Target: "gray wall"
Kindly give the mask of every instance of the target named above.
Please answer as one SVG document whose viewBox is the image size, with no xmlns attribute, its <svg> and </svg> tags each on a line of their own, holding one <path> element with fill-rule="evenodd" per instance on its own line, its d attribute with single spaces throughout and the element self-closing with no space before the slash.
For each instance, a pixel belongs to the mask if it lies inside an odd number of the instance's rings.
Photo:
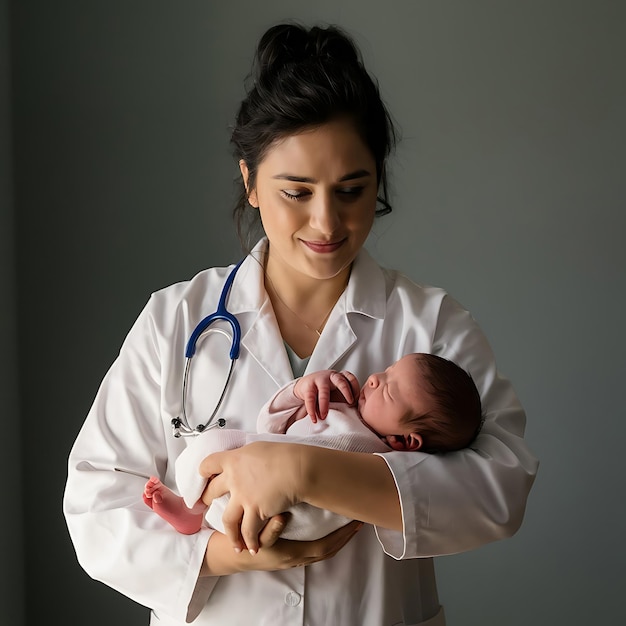
<svg viewBox="0 0 626 626">
<path fill-rule="evenodd" d="M 20 626 L 23 622 L 23 567 L 21 498 L 22 478 L 20 459 L 20 437 L 21 423 L 18 407 L 16 284 L 14 225 L 13 174 L 11 147 L 11 114 L 10 91 L 11 73 L 9 31 L 9 11 L 8 2 L 0 0 L 0 294 L 0 405 L 3 410 L 3 432 L 6 443 L 0 455 L 0 474 L 3 478 L 2 498 L 7 504 L 2 506 L 0 517 L 0 624 Z"/>
<path fill-rule="evenodd" d="M 286 17 L 339 23 L 355 34 L 403 133 L 393 167 L 394 213 L 378 223 L 368 246 L 383 264 L 399 267 L 416 280 L 444 286 L 474 313 L 493 343 L 502 371 L 512 378 L 528 413 L 528 440 L 542 462 L 523 528 L 513 539 L 437 560 L 440 590 L 451 626 L 618 623 L 626 617 L 624 461 L 626 414 L 621 385 L 625 375 L 625 214 L 626 8 L 622 0 L 466 0 L 362 2 L 357 0 L 200 2 L 31 1 L 12 4 L 14 181 L 17 235 L 13 243 L 2 212 L 2 249 L 16 249 L 23 446 L 27 624 L 42 623 L 50 611 L 70 625 L 146 624 L 145 611 L 87 577 L 77 566 L 60 512 L 67 453 L 104 373 L 151 290 L 190 276 L 205 266 L 229 263 L 239 256 L 229 217 L 236 166 L 229 156 L 228 132 L 256 39 L 267 26 Z M 15 437 L 7 437 L 5 448 L 13 456 Z M 11 277 L 1 276 L 10 296 Z M 2 203 L 12 193 L 2 186 Z"/>
</svg>

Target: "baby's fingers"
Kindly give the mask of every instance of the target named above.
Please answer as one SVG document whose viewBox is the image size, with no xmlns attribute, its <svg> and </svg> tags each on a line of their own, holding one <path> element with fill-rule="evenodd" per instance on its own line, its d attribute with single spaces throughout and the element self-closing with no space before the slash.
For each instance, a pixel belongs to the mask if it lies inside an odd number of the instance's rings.
<svg viewBox="0 0 626 626">
<path fill-rule="evenodd" d="M 353 404 L 358 394 L 359 390 L 358 382 L 355 376 L 351 373 L 346 371 L 340 372 L 332 375 L 331 381 L 339 392 L 343 395 L 348 404 Z"/>
<path fill-rule="evenodd" d="M 304 398 L 304 403 L 307 413 L 311 419 L 312 423 L 316 423 L 319 414 L 318 409 L 317 399 L 317 395 L 316 391 L 310 390 L 305 393 Z"/>
<path fill-rule="evenodd" d="M 329 410 L 330 394 L 330 387 L 327 385 L 323 385 L 318 388 L 317 403 L 318 417 L 322 420 L 326 419 Z"/>
</svg>

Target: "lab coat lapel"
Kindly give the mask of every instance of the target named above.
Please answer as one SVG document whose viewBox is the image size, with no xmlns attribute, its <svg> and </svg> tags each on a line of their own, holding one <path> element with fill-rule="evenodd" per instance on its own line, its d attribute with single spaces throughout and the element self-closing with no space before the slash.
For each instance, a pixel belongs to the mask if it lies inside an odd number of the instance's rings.
<svg viewBox="0 0 626 626">
<path fill-rule="evenodd" d="M 337 362 L 347 353 L 357 340 L 357 336 L 352 327 L 350 319 L 354 315 L 362 315 L 376 319 L 383 319 L 386 311 L 386 296 L 384 275 L 381 269 L 365 250 L 361 250 L 354 262 L 347 287 L 334 308 L 329 318 L 306 369 L 307 373 L 322 369 L 333 369 Z"/>
<path fill-rule="evenodd" d="M 241 344 L 274 381 L 280 388 L 292 380 L 293 374 L 276 321 L 273 309 L 264 287 L 262 258 L 265 252 L 265 240 L 261 240 L 245 260 L 237 274 L 230 294 L 228 307 L 238 318 L 242 327 L 242 335 Z"/>
<path fill-rule="evenodd" d="M 325 326 L 307 366 L 306 373 L 327 369 L 331 369 L 356 341 L 357 337 L 351 326 L 345 308 L 345 293 L 337 303 Z"/>
<path fill-rule="evenodd" d="M 243 338 L 242 343 L 252 356 L 276 383 L 278 387 L 282 387 L 293 379 L 293 373 L 275 317 L 269 298 L 266 298 L 259 311 L 259 315 Z"/>
</svg>

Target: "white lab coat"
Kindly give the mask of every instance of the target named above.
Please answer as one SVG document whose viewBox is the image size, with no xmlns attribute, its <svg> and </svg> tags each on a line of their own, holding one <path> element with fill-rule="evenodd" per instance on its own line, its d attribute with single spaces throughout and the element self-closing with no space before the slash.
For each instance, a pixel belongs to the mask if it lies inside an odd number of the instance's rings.
<svg viewBox="0 0 626 626">
<path fill-rule="evenodd" d="M 63 507 L 79 561 L 88 574 L 152 610 L 151 625 L 180 626 L 189 620 L 198 625 L 316 625 L 339 624 L 367 626 L 414 625 L 430 619 L 439 611 L 432 556 L 465 551 L 513 534 L 519 527 L 538 463 L 523 441 L 525 415 L 509 382 L 497 373 L 490 346 L 471 316 L 441 289 L 416 285 L 399 273 L 381 269 L 364 250 L 355 261 L 348 286 L 332 312 L 310 360 L 307 371 L 330 368 L 351 370 L 361 381 L 410 352 L 432 352 L 451 359 L 470 372 L 481 394 L 486 421 L 472 448 L 443 456 L 401 451 L 382 454 L 394 476 L 401 501 L 404 533 L 366 526 L 333 558 L 313 565 L 274 573 L 250 572 L 216 578 L 198 578 L 211 529 L 190 536 L 177 533 L 141 501 L 144 479 L 112 470 L 116 467 L 159 476 L 169 487 L 175 487 L 174 462 L 189 441 L 172 437 L 170 421 L 180 413 L 185 344 L 197 323 L 215 308 L 230 268 L 213 268 L 154 294 L 135 323 L 100 388 L 71 452 Z M 228 299 L 228 309 L 238 317 L 242 331 L 241 352 L 220 416 L 227 419 L 227 427 L 254 431 L 258 411 L 271 395 L 293 377 L 258 262 L 249 256 L 240 268 Z M 187 412 L 192 422 L 207 420 L 221 390 L 228 363 L 229 344 L 216 333 L 199 345 L 192 368 Z M 442 612 L 427 624 L 444 624 Z M 252 253 L 259 259 L 264 241 Z"/>
</svg>

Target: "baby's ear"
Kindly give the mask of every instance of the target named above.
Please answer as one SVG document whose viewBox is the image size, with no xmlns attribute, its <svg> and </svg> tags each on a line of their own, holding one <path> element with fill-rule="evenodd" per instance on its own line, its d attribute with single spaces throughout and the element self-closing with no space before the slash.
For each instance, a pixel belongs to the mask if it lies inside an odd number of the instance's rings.
<svg viewBox="0 0 626 626">
<path fill-rule="evenodd" d="M 405 437 L 406 443 L 405 449 L 414 451 L 422 448 L 423 442 L 422 436 L 418 433 L 415 432 L 410 434 Z"/>
<path fill-rule="evenodd" d="M 421 436 L 417 433 L 411 433 L 405 436 L 397 435 L 390 435 L 385 437 L 386 443 L 394 450 L 401 451 L 418 450 L 422 447 L 423 441 Z"/>
</svg>

